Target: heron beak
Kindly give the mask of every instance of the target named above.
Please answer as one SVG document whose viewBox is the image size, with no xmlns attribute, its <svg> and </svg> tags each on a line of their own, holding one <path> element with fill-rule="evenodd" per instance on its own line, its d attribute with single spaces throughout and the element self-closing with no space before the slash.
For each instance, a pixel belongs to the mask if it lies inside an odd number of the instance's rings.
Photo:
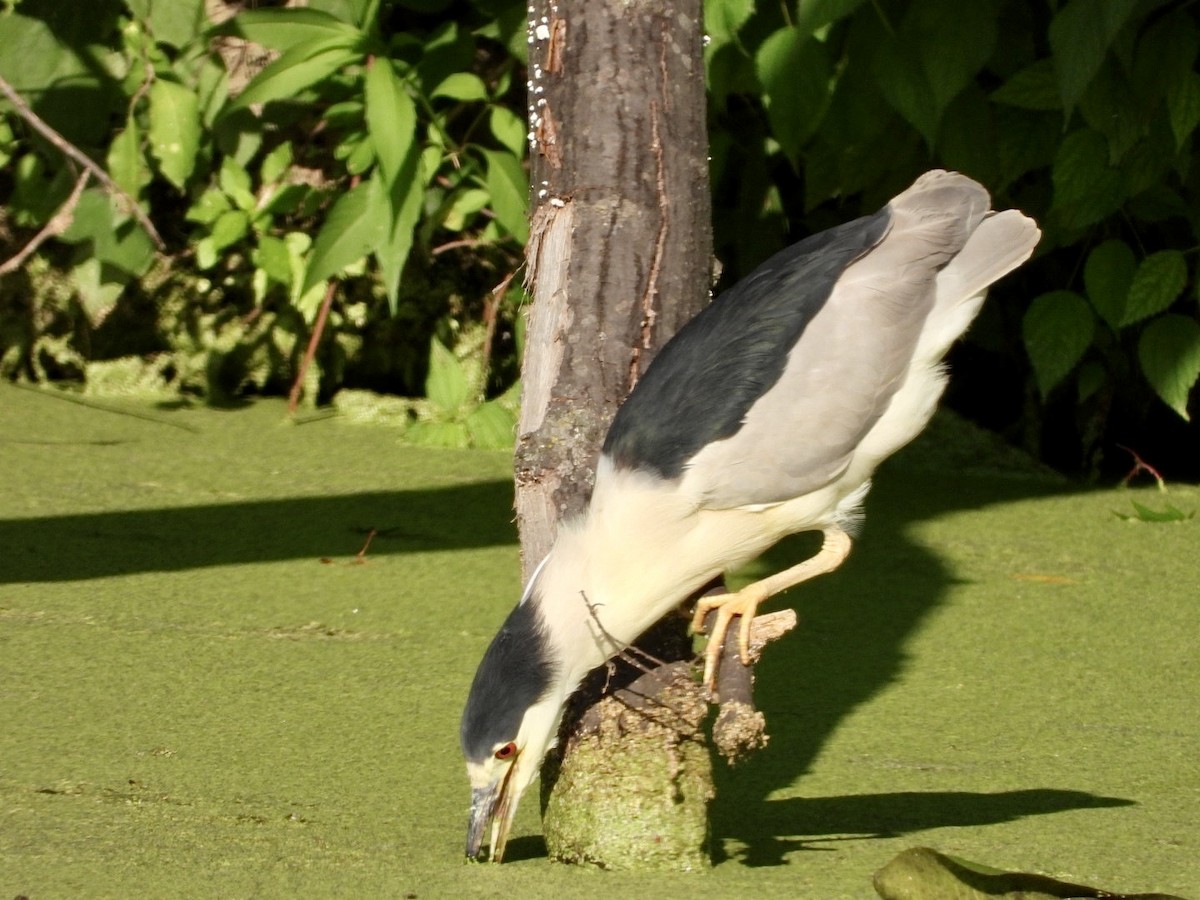
<svg viewBox="0 0 1200 900">
<path fill-rule="evenodd" d="M 516 768 L 514 764 L 508 766 L 502 776 L 489 786 L 473 789 L 472 794 L 466 848 L 466 855 L 469 860 L 479 859 L 486 828 L 491 823 L 491 835 L 489 860 L 497 863 L 501 862 L 516 809 L 516 798 L 509 788 L 509 783 Z"/>
</svg>

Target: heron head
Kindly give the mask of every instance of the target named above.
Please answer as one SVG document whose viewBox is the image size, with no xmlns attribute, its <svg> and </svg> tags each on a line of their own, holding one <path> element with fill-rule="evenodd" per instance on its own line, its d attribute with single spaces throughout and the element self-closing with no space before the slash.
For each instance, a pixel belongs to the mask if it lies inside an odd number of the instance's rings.
<svg viewBox="0 0 1200 900">
<path fill-rule="evenodd" d="M 477 671 L 463 715 L 460 736 L 472 791 L 466 853 L 471 860 L 479 857 L 487 830 L 491 825 L 490 860 L 500 862 L 520 798 L 538 774 L 545 754 L 555 743 L 568 692 L 560 682 L 561 666 L 557 664 L 534 598 L 528 598 L 515 608 L 489 647 Z"/>
</svg>

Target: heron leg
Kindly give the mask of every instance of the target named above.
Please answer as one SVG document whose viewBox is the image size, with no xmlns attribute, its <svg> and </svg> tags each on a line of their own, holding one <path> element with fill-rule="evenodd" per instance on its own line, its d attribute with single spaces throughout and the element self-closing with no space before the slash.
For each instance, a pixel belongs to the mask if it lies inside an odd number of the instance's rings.
<svg viewBox="0 0 1200 900">
<path fill-rule="evenodd" d="M 822 547 L 815 555 L 794 566 L 751 584 L 732 594 L 724 594 L 701 598 L 697 603 L 692 623 L 693 632 L 703 632 L 705 619 L 709 612 L 716 610 L 716 617 L 711 630 L 705 655 L 704 684 L 709 691 L 714 691 L 717 668 L 727 631 L 734 617 L 740 615 L 739 652 L 742 663 L 748 665 L 750 661 L 749 642 L 752 620 L 759 605 L 768 598 L 813 577 L 833 571 L 840 566 L 850 551 L 852 540 L 846 532 L 836 527 L 824 529 L 824 539 Z"/>
</svg>

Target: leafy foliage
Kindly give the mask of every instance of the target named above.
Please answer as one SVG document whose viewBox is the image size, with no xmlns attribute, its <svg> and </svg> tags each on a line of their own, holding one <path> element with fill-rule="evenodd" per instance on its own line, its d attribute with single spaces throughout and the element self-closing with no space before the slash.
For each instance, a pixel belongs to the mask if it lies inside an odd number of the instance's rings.
<svg viewBox="0 0 1200 900">
<path fill-rule="evenodd" d="M 736 277 L 779 246 L 788 223 L 811 230 L 876 208 L 920 171 L 937 165 L 964 171 L 990 187 L 998 205 L 1019 207 L 1037 218 L 1045 233 L 1035 262 L 1002 285 L 977 331 L 986 331 L 976 352 L 983 358 L 1028 356 L 1029 398 L 1012 397 L 1007 425 L 1035 449 L 1040 436 L 1025 415 L 1031 403 L 1042 408 L 1045 423 L 1056 423 L 1062 406 L 1076 409 L 1079 460 L 1094 461 L 1103 444 L 1144 426 L 1156 398 L 1185 420 L 1197 378 L 1196 246 L 1200 245 L 1200 196 L 1194 163 L 1200 112 L 1200 32 L 1193 7 L 1154 0 L 1070 0 L 1052 5 L 1022 0 L 984 0 L 964 15 L 956 0 L 824 0 L 776 6 L 731 0 L 706 0 L 717 240 L 729 276 Z"/>
<path fill-rule="evenodd" d="M 449 336 L 458 317 L 483 315 L 487 290 L 512 271 L 526 234 L 521 95 L 513 89 L 524 45 L 522 18 L 495 15 L 497 4 L 471 4 L 457 20 L 419 14 L 380 0 L 314 1 L 305 8 L 248 9 L 217 24 L 206 19 L 204 1 L 106 0 L 95 5 L 95 20 L 83 30 L 45 0 L 18 0 L 0 15 L 0 73 L 32 102 L 34 112 L 101 162 L 118 187 L 153 217 L 167 234 L 165 293 L 149 297 L 157 318 L 150 346 L 90 341 L 122 307 L 141 306 L 154 284 L 155 248 L 119 197 L 94 185 L 66 209 L 71 225 L 41 252 L 74 288 L 34 322 L 5 306 L 3 374 L 38 378 L 37 343 L 51 333 L 75 348 L 80 360 L 149 349 L 174 355 L 175 365 L 163 368 L 179 388 L 217 398 L 248 390 L 276 390 L 292 376 L 330 283 L 341 284 L 309 397 L 311 403 L 357 377 L 374 386 L 388 369 L 392 390 L 420 390 L 433 330 Z M 15 110 L 0 118 L 8 230 L 28 236 L 64 208 L 75 176 L 60 152 L 38 136 Z M 404 335 L 390 364 L 362 346 L 371 334 L 397 336 L 381 319 L 419 325 Z M 518 295 L 512 294 L 498 310 L 511 317 Z M 85 65 L 99 52 L 104 67 Z"/>
</svg>

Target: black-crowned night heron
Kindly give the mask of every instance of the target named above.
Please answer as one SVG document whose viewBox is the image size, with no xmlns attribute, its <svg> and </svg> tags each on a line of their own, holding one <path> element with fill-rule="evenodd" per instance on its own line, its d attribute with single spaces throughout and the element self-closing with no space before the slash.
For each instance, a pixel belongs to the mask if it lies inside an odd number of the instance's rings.
<svg viewBox="0 0 1200 900">
<path fill-rule="evenodd" d="M 775 255 L 695 317 L 664 347 L 618 412 L 603 446 L 589 507 L 581 517 L 561 524 L 555 542 L 487 651 L 472 684 L 460 736 L 472 787 L 467 856 L 477 857 L 491 822 L 491 858 L 500 861 L 517 804 L 555 741 L 566 702 L 589 671 L 611 658 L 699 588 L 796 531 L 821 531 L 824 545 L 813 557 L 731 594 L 700 601 L 694 625 L 716 610 L 706 657 L 705 681 L 711 690 L 725 632 L 734 617 L 741 616 L 740 655 L 746 660 L 749 624 L 759 603 L 779 592 L 839 566 L 847 555 L 872 473 L 881 461 L 916 436 L 928 421 L 946 382 L 942 356 L 976 316 L 990 284 L 1028 259 L 1040 235 L 1034 222 L 1015 210 L 992 212 L 986 189 L 962 175 L 933 170 L 877 213 L 815 235 Z"/>
</svg>

